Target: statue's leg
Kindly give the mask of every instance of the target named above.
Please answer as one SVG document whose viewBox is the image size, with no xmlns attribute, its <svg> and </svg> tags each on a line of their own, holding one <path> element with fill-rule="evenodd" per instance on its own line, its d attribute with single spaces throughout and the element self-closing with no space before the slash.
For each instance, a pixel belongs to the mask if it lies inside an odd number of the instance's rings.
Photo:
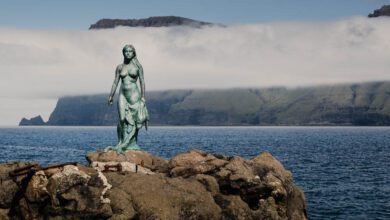
<svg viewBox="0 0 390 220">
<path fill-rule="evenodd" d="M 124 138 L 126 114 L 126 108 L 127 102 L 125 96 L 124 96 L 122 91 L 121 91 L 118 98 L 118 105 L 119 123 L 119 133 L 120 135 L 119 142 L 122 142 Z"/>
<path fill-rule="evenodd" d="M 121 146 L 125 139 L 126 121 L 125 116 L 126 106 L 127 104 L 125 96 L 124 96 L 122 91 L 119 92 L 118 103 L 118 110 L 119 120 L 117 128 L 118 143 L 117 144 L 114 148 L 118 153 L 121 153 L 121 150 L 122 146 Z"/>
</svg>

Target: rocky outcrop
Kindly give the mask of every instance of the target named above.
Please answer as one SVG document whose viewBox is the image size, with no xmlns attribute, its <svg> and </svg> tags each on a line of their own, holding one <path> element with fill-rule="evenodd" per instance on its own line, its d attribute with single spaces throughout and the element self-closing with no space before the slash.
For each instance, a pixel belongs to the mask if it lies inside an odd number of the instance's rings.
<svg viewBox="0 0 390 220">
<path fill-rule="evenodd" d="M 374 12 L 369 14 L 368 17 L 375 17 L 386 16 L 390 16 L 390 5 L 385 5 L 380 8 L 381 9 L 374 10 Z"/>
<path fill-rule="evenodd" d="M 35 117 L 34 117 L 30 119 L 22 118 L 23 119 L 19 122 L 19 126 L 23 126 L 38 125 L 44 125 L 46 124 L 43 120 L 41 116 L 40 115 Z"/>
<path fill-rule="evenodd" d="M 102 19 L 95 23 L 91 25 L 89 29 L 101 29 L 114 28 L 118 26 L 137 27 L 158 27 L 179 26 L 187 26 L 196 28 L 200 28 L 204 26 L 212 26 L 216 24 L 207 22 L 199 21 L 187 18 L 175 16 L 155 16 L 157 17 L 152 17 L 141 19 Z"/>
<path fill-rule="evenodd" d="M 33 218 L 40 219 L 307 219 L 304 194 L 293 182 L 292 174 L 284 169 L 283 165 L 268 153 L 263 153 L 249 161 L 237 156 L 226 156 L 208 153 L 197 150 L 192 150 L 186 153 L 180 154 L 168 161 L 141 151 L 128 151 L 122 155 L 112 151 L 91 153 L 86 156 L 91 166 L 74 165 L 58 166 L 47 169 L 31 163 L 8 163 L 0 165 L 0 219 L 24 218 L 29 219 Z M 30 164 L 29 172 L 15 172 L 16 169 Z"/>
</svg>

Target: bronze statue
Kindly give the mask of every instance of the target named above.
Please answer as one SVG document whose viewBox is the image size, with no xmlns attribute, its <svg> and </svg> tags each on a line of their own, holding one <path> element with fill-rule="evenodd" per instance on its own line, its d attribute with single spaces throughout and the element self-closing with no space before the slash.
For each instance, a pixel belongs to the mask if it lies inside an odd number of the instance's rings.
<svg viewBox="0 0 390 220">
<path fill-rule="evenodd" d="M 131 45 L 125 45 L 122 51 L 124 59 L 123 63 L 118 65 L 115 72 L 115 77 L 107 104 L 112 105 L 113 100 L 119 81 L 121 81 L 121 85 L 119 91 L 118 104 L 119 122 L 117 126 L 118 144 L 113 147 L 109 147 L 105 150 L 114 150 L 120 153 L 122 153 L 127 150 L 139 150 L 140 148 L 137 144 L 138 131 L 144 125 L 147 130 L 148 114 L 145 102 L 145 86 L 143 69 L 137 58 L 135 48 Z M 139 79 L 140 89 L 137 83 L 137 79 Z"/>
</svg>

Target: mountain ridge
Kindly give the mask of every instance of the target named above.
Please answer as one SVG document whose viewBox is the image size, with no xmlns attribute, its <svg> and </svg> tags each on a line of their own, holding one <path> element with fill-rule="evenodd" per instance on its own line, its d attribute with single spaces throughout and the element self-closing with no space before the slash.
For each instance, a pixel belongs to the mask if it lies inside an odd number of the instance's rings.
<svg viewBox="0 0 390 220">
<path fill-rule="evenodd" d="M 374 10 L 374 12 L 369 14 L 368 17 L 370 18 L 377 17 L 386 16 L 390 16 L 390 5 L 384 5 L 379 9 Z"/>
<path fill-rule="evenodd" d="M 195 28 L 199 28 L 207 26 L 224 26 L 224 25 L 201 21 L 196 20 L 183 17 L 175 16 L 155 16 L 151 17 L 138 19 L 109 19 L 107 18 L 101 19 L 94 24 L 90 25 L 89 30 L 96 29 L 103 29 L 114 28 L 118 26 L 137 27 L 159 27 L 182 26 L 187 26 Z"/>
<path fill-rule="evenodd" d="M 151 91 L 146 93 L 147 104 L 149 111 L 151 125 L 200 125 L 210 126 L 251 125 L 362 125 L 371 125 L 375 126 L 390 125 L 390 81 L 386 82 L 378 82 L 297 88 L 291 89 L 282 87 L 258 89 L 254 88 L 206 90 L 181 90 Z M 46 125 L 116 125 L 118 119 L 116 105 L 111 107 L 107 106 L 107 94 L 66 97 L 60 98 Z"/>
</svg>

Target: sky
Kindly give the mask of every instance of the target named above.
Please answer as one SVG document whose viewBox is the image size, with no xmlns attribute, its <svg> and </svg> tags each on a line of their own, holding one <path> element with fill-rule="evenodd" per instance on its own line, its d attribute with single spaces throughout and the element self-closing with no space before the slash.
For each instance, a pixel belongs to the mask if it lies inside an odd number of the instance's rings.
<svg viewBox="0 0 390 220">
<path fill-rule="evenodd" d="M 390 61 L 390 17 L 368 19 L 366 15 L 390 1 L 362 0 L 325 1 L 309 0 L 229 1 L 217 0 L 135 1 L 13 1 L 0 1 L 0 126 L 17 125 L 22 117 L 28 118 L 40 115 L 47 120 L 59 97 L 72 95 L 104 93 L 108 94 L 113 80 L 115 66 L 122 62 L 121 48 L 128 43 L 133 44 L 137 51 L 137 56 L 144 68 L 146 85 L 147 90 L 255 87 L 285 86 L 290 87 L 359 82 L 390 80 Z M 88 30 L 89 25 L 102 18 L 142 18 L 165 15 L 175 15 L 210 22 L 226 24 L 227 28 L 219 27 L 210 27 L 199 29 L 180 27 L 146 28 L 134 28 L 122 27 L 104 30 Z"/>
</svg>

